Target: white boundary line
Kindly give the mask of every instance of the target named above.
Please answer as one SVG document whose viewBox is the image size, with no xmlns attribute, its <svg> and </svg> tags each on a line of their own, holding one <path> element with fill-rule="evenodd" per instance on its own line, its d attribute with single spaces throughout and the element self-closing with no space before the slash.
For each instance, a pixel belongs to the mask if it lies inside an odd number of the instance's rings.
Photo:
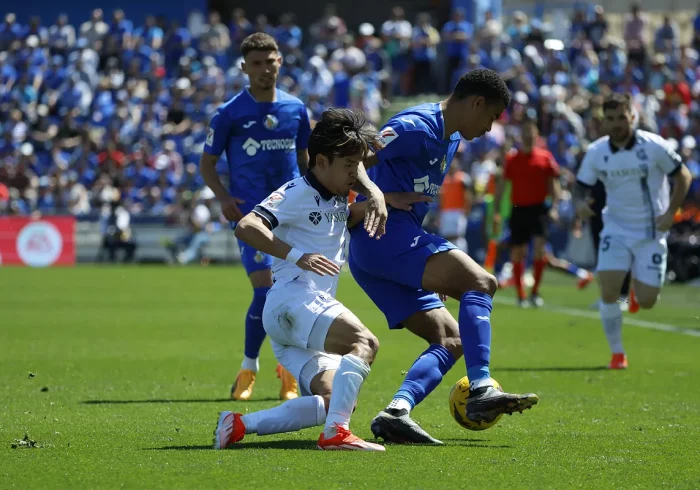
<svg viewBox="0 0 700 490">
<path fill-rule="evenodd" d="M 672 325 L 653 322 L 632 318 L 629 314 L 625 314 L 623 322 L 623 326 L 634 326 L 649 329 L 677 333 L 690 336 L 700 337 L 700 329 L 697 330 L 679 327 Z M 581 317 L 589 319 L 599 320 L 599 314 L 595 312 L 565 307 L 545 305 L 542 309 L 573 317 Z M 494 303 L 516 307 L 513 302 L 504 298 L 494 297 Z"/>
</svg>

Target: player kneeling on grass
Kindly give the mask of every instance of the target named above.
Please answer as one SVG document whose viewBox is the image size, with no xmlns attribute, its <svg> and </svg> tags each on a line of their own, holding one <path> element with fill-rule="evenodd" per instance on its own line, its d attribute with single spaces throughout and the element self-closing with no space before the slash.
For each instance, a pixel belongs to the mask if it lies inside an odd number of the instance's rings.
<svg viewBox="0 0 700 490">
<path fill-rule="evenodd" d="M 244 415 L 228 412 L 221 412 L 215 434 L 214 448 L 221 449 L 241 440 L 247 433 L 268 434 L 295 431 L 326 423 L 317 444 L 319 449 L 384 451 L 383 446 L 363 441 L 349 431 L 349 422 L 361 385 L 367 376 L 378 349 L 378 340 L 351 311 L 334 298 L 338 282 L 337 276 L 345 259 L 345 245 L 348 235 L 347 230 L 364 219 L 365 203 L 348 204 L 347 197 L 357 178 L 358 167 L 367 153 L 378 141 L 377 132 L 367 126 L 362 112 L 339 109 L 324 111 L 309 138 L 310 169 L 306 176 L 292 180 L 271 195 L 240 221 L 235 235 L 245 243 L 274 257 L 272 268 L 274 283 L 267 297 L 263 313 L 263 326 L 270 337 L 275 355 L 279 361 L 298 381 L 302 396 L 274 408 Z"/>
</svg>

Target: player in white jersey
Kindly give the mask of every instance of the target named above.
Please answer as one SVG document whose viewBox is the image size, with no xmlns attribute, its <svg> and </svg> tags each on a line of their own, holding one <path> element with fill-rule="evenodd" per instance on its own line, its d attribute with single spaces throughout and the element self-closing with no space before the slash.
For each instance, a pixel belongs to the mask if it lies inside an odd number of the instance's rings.
<svg viewBox="0 0 700 490">
<path fill-rule="evenodd" d="M 309 171 L 306 176 L 292 180 L 274 192 L 240 221 L 236 229 L 236 236 L 245 243 L 273 256 L 272 271 L 274 283 L 268 294 L 263 312 L 263 326 L 270 338 L 276 358 L 297 380 L 303 396 L 271 409 L 247 414 L 221 412 L 215 432 L 214 448 L 221 449 L 241 440 L 247 433 L 268 434 L 293 431 L 326 423 L 316 446 L 321 450 L 342 450 L 385 451 L 383 446 L 364 441 L 350 433 L 349 422 L 361 385 L 369 373 L 378 348 L 378 340 L 351 311 L 334 298 L 341 266 L 345 261 L 345 246 L 348 235 L 347 230 L 364 219 L 366 203 L 348 204 L 348 195 L 357 178 L 358 166 L 369 150 L 379 142 L 377 132 L 366 125 L 362 112 L 331 108 L 322 114 L 309 139 Z M 426 201 L 421 194 L 414 202 Z"/>
<path fill-rule="evenodd" d="M 656 302 L 665 278 L 667 255 L 666 237 L 672 225 L 675 213 L 682 203 L 688 191 L 692 176 L 680 157 L 663 138 L 655 134 L 633 128 L 634 118 L 631 96 L 625 94 L 613 94 L 604 101 L 604 124 L 609 136 L 602 137 L 590 145 L 578 172 L 574 195 L 577 213 L 583 220 L 593 216 L 590 189 L 600 179 L 605 186 L 607 201 L 603 213 L 603 228 L 601 232 L 597 271 L 601 294 L 600 317 L 612 354 L 610 369 L 623 369 L 627 367 L 627 358 L 622 345 L 622 316 L 618 297 L 627 272 L 632 270 L 633 286 L 637 301 L 642 308 L 652 308 Z M 673 190 L 669 186 L 669 177 L 673 177 Z"/>
</svg>

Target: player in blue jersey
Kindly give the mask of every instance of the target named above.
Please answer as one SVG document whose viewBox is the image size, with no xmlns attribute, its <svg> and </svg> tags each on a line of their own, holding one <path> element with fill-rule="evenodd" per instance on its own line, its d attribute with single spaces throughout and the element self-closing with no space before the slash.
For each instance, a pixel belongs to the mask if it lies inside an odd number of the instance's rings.
<svg viewBox="0 0 700 490">
<path fill-rule="evenodd" d="M 305 173 L 308 160 L 307 143 L 311 130 L 306 106 L 297 98 L 276 88 L 281 59 L 276 41 L 266 33 L 256 33 L 247 37 L 241 44 L 243 59 L 242 69 L 249 77 L 249 86 L 218 109 L 212 118 L 200 165 L 202 176 L 220 201 L 223 215 L 230 221 L 236 223 L 272 192 L 285 183 Z M 272 257 L 239 241 L 242 261 L 253 288 L 253 299 L 246 316 L 244 358 L 242 365 L 231 391 L 232 399 L 245 400 L 250 399 L 259 365 L 259 352 L 266 335 L 262 323 L 262 314 L 267 292 L 272 285 L 271 267 Z M 280 399 L 297 398 L 297 386 L 293 376 L 278 364 L 277 373 L 282 382 Z M 217 162 L 222 152 L 226 153 L 230 176 L 229 189 L 222 185 L 216 170 Z"/>
<path fill-rule="evenodd" d="M 497 279 L 448 241 L 423 230 L 422 223 L 429 207 L 429 203 L 415 203 L 410 211 L 390 209 L 384 238 L 376 242 L 360 227 L 353 228 L 350 246 L 349 267 L 355 279 L 386 317 L 390 328 L 405 328 L 427 341 L 430 345 L 411 366 L 401 387 L 391 402 L 372 422 L 371 428 L 376 437 L 399 443 L 413 442 L 441 444 L 410 419 L 410 411 L 431 392 L 460 357 L 464 354 L 471 385 L 466 414 L 473 422 L 492 421 L 500 414 L 526 410 L 538 402 L 535 394 L 509 394 L 496 389 L 489 370 L 491 335 L 490 316 L 493 296 L 497 288 Z M 424 104 L 404 110 L 391 118 L 381 131 L 383 147 L 364 162 L 371 180 L 384 192 L 419 192 L 432 197 L 437 195 L 462 137 L 468 140 L 484 135 L 509 104 L 510 94 L 504 82 L 493 70 L 478 69 L 462 75 L 449 98 L 441 102 Z M 440 298 L 452 297 L 460 302 L 459 319 L 455 321 Z"/>
<path fill-rule="evenodd" d="M 308 161 L 307 141 L 311 132 L 307 109 L 299 99 L 275 87 L 282 62 L 276 41 L 265 33 L 256 33 L 247 37 L 241 44 L 243 59 L 242 69 L 248 75 L 250 86 L 219 108 L 212 118 L 200 164 L 200 170 L 205 181 L 220 201 L 223 215 L 235 224 L 270 194 L 285 183 L 305 173 Z M 258 367 L 259 352 L 266 335 L 262 323 L 262 314 L 267 293 L 272 285 L 271 257 L 239 241 L 242 261 L 253 287 L 253 299 L 246 316 L 244 358 L 242 365 L 231 391 L 232 398 L 245 401 L 251 397 Z M 364 225 L 369 235 L 379 238 L 383 235 L 387 212 L 382 192 L 369 180 L 365 169 L 360 167 L 354 189 L 369 198 Z M 280 398 L 287 400 L 297 397 L 297 384 L 293 376 L 278 364 L 277 372 L 282 381 Z M 216 170 L 217 160 L 225 151 L 228 164 L 230 180 L 228 190 L 221 182 Z"/>
</svg>

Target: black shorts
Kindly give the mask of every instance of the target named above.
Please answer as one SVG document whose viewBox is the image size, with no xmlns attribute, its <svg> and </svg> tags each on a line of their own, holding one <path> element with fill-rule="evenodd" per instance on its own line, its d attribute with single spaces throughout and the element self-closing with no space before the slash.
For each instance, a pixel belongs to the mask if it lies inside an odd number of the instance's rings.
<svg viewBox="0 0 700 490">
<path fill-rule="evenodd" d="M 548 207 L 543 204 L 531 206 L 513 206 L 509 221 L 510 237 L 510 245 L 519 245 L 528 244 L 533 237 L 542 237 L 546 238 L 548 234 Z"/>
</svg>

